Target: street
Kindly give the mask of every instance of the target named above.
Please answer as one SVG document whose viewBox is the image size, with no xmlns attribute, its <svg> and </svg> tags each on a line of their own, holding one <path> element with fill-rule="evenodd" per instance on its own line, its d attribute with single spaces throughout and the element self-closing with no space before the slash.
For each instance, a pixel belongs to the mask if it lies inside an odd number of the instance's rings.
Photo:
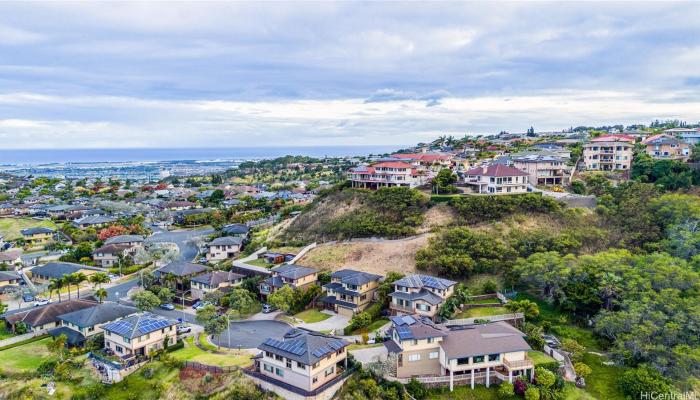
<svg viewBox="0 0 700 400">
<path fill-rule="evenodd" d="M 184 261 L 192 261 L 198 254 L 199 250 L 194 242 L 194 239 L 214 233 L 214 229 L 199 229 L 201 230 L 178 231 L 156 231 L 150 237 L 146 238 L 146 243 L 172 243 L 176 244 L 179 250 L 179 260 Z"/>
</svg>

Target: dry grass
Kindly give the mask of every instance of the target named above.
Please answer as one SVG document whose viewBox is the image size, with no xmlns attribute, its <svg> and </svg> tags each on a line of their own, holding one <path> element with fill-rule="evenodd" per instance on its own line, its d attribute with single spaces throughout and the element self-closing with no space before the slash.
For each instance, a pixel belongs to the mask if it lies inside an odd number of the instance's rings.
<svg viewBox="0 0 700 400">
<path fill-rule="evenodd" d="M 415 262 L 415 255 L 418 250 L 426 246 L 431 233 L 403 239 L 395 240 L 346 242 L 322 244 L 308 253 L 300 260 L 299 264 L 325 269 L 334 270 L 346 268 L 351 268 L 367 272 L 384 275 L 390 271 L 399 271 L 403 273 L 411 273 L 416 271 Z"/>
<path fill-rule="evenodd" d="M 424 221 L 419 230 L 419 232 L 425 232 L 430 231 L 435 228 L 447 226 L 453 224 L 458 217 L 452 208 L 448 204 L 440 203 L 430 208 L 424 215 Z"/>
</svg>

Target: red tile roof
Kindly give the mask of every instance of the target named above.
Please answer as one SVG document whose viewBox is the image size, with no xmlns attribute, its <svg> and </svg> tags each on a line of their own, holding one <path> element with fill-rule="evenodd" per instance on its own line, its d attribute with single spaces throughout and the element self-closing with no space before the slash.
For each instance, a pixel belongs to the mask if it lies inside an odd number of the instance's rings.
<svg viewBox="0 0 700 400">
<path fill-rule="evenodd" d="M 452 156 L 448 154 L 437 154 L 415 153 L 397 153 L 390 156 L 394 158 L 407 159 L 412 159 L 419 160 L 425 162 L 434 162 L 440 160 L 447 160 Z"/>
<path fill-rule="evenodd" d="M 519 169 L 501 164 L 495 164 L 487 167 L 484 173 L 484 168 L 480 167 L 474 168 L 466 171 L 466 175 L 474 175 L 495 177 L 518 176 L 527 176 L 527 173 Z"/>
<path fill-rule="evenodd" d="M 383 167 L 384 168 L 405 168 L 410 169 L 413 167 L 409 164 L 404 162 L 392 161 L 388 161 L 386 162 L 382 162 L 375 164 L 372 165 L 373 168 Z"/>
<path fill-rule="evenodd" d="M 593 142 L 618 141 L 634 142 L 636 139 L 632 136 L 620 134 L 614 134 L 612 135 L 608 135 L 600 136 L 591 140 Z"/>
</svg>

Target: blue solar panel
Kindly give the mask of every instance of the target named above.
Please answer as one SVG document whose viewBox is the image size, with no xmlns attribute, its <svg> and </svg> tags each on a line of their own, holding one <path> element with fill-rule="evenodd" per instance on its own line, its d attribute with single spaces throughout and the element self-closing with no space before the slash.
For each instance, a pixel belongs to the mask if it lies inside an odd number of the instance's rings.
<svg viewBox="0 0 700 400">
<path fill-rule="evenodd" d="M 264 344 L 289 353 L 294 354 L 298 356 L 302 355 L 306 352 L 305 345 L 304 341 L 294 340 L 286 341 L 284 342 L 269 338 L 263 342 Z"/>
<path fill-rule="evenodd" d="M 397 326 L 396 329 L 400 339 L 404 340 L 407 339 L 412 339 L 413 337 L 412 333 L 409 327 L 405 326 Z"/>
</svg>

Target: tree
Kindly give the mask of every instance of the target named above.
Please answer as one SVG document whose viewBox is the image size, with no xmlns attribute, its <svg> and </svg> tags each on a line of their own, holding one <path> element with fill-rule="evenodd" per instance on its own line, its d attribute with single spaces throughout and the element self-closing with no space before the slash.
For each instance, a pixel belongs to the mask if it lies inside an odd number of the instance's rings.
<svg viewBox="0 0 700 400">
<path fill-rule="evenodd" d="M 290 286 L 286 285 L 272 293 L 267 298 L 268 303 L 281 310 L 288 313 L 293 304 L 294 300 L 294 290 Z"/>
<path fill-rule="evenodd" d="M 63 279 L 51 279 L 51 280 L 48 287 L 50 291 L 56 291 L 58 295 L 59 299 L 59 302 L 61 302 L 61 290 L 64 286 L 65 283 Z"/>
<path fill-rule="evenodd" d="M 100 303 L 102 303 L 105 298 L 108 297 L 108 293 L 106 289 L 102 288 L 100 288 L 95 291 L 94 295 L 98 298 Z"/>
<path fill-rule="evenodd" d="M 658 372 L 646 366 L 626 371 L 618 380 L 618 384 L 622 392 L 629 398 L 637 399 L 643 393 L 655 393 L 659 394 L 672 392 L 672 384 Z"/>
<path fill-rule="evenodd" d="M 156 296 L 160 299 L 161 303 L 169 303 L 172 301 L 173 293 L 169 288 L 164 287 L 159 290 Z"/>
<path fill-rule="evenodd" d="M 498 397 L 503 400 L 508 400 L 513 398 L 514 396 L 514 386 L 513 384 L 506 381 L 504 381 L 500 386 L 498 390 Z"/>
<path fill-rule="evenodd" d="M 524 395 L 524 399 L 527 400 L 540 400 L 540 391 L 537 387 L 531 386 L 526 389 Z"/>
<path fill-rule="evenodd" d="M 63 362 L 65 356 L 66 348 L 67 337 L 65 334 L 61 334 L 46 344 L 48 351 L 55 354 L 60 362 Z"/>
<path fill-rule="evenodd" d="M 556 376 L 553 372 L 541 367 L 537 367 L 535 373 L 535 377 L 537 385 L 545 389 L 549 389 L 549 388 L 553 387 L 556 381 Z"/>
<path fill-rule="evenodd" d="M 590 367 L 586 364 L 582 362 L 577 362 L 574 366 L 575 374 L 576 372 L 577 377 L 581 377 L 584 378 L 589 375 L 592 371 L 591 367 Z"/>
<path fill-rule="evenodd" d="M 562 349 L 570 354 L 570 358 L 574 361 L 578 361 L 582 358 L 585 351 L 585 347 L 577 342 L 575 339 L 565 338 L 562 342 Z"/>
<path fill-rule="evenodd" d="M 219 315 L 216 309 L 213 305 L 208 305 L 197 310 L 196 318 L 197 322 L 203 325 L 205 332 L 211 335 L 219 335 L 228 327 L 226 317 L 227 316 Z"/>
<path fill-rule="evenodd" d="M 535 319 L 540 315 L 539 306 L 534 302 L 526 299 L 518 301 L 509 301 L 505 306 L 506 309 L 514 313 L 518 313 L 519 312 L 523 313 L 526 320 L 530 320 Z"/>
<path fill-rule="evenodd" d="M 458 180 L 457 175 L 452 172 L 449 168 L 444 168 L 439 171 L 437 175 L 433 180 L 433 184 L 435 188 L 437 194 L 444 193 L 451 193 L 457 190 L 452 184 Z"/>
<path fill-rule="evenodd" d="M 111 225 L 111 226 L 104 228 L 98 232 L 98 240 L 104 241 L 112 237 L 127 234 L 128 230 L 124 226 L 118 225 Z"/>
<path fill-rule="evenodd" d="M 229 296 L 229 309 L 237 312 L 239 317 L 250 311 L 251 307 L 256 303 L 254 296 L 247 289 L 237 288 L 233 289 Z"/>
<path fill-rule="evenodd" d="M 80 298 L 80 284 L 85 281 L 86 281 L 87 277 L 84 273 L 80 272 L 75 272 L 77 273 L 70 274 L 69 277 L 71 283 L 75 284 L 77 289 L 77 297 Z"/>
<path fill-rule="evenodd" d="M 147 290 L 143 290 L 136 293 L 131 296 L 131 299 L 137 308 L 143 311 L 149 311 L 157 307 L 161 304 L 161 300 L 157 296 L 151 292 Z"/>
<path fill-rule="evenodd" d="M 110 278 L 105 273 L 99 272 L 89 276 L 88 281 L 92 283 L 95 287 L 99 287 L 103 284 L 108 283 L 110 282 Z"/>
<path fill-rule="evenodd" d="M 72 283 L 72 279 L 70 275 L 65 275 L 59 280 L 62 282 L 62 286 L 63 286 L 67 287 L 68 291 L 69 301 L 71 300 L 71 292 L 70 288 Z"/>
</svg>

